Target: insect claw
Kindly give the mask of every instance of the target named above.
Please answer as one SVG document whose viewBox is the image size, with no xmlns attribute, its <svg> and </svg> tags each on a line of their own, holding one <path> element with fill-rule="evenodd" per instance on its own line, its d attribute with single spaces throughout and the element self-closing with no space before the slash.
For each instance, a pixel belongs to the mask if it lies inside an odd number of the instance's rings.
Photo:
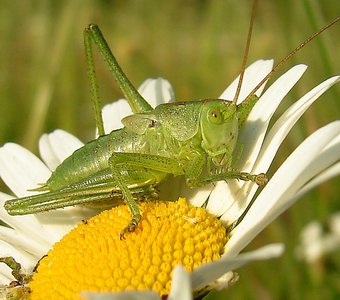
<svg viewBox="0 0 340 300">
<path fill-rule="evenodd" d="M 124 236 L 126 232 L 127 231 L 125 227 L 121 232 L 119 236 L 120 240 L 126 239 L 125 238 Z"/>
<path fill-rule="evenodd" d="M 9 257 L 0 257 L 0 263 L 4 263 L 12 270 L 11 274 L 16 279 L 10 283 L 10 286 L 13 287 L 19 286 L 28 283 L 31 279 L 31 275 L 27 275 L 25 271 L 22 268 L 21 264 L 16 261 L 13 257 L 7 256 Z"/>
<path fill-rule="evenodd" d="M 268 178 L 267 178 L 265 173 L 262 173 L 255 175 L 255 177 L 254 181 L 257 185 L 262 186 L 266 185 L 267 181 L 268 183 Z"/>
<path fill-rule="evenodd" d="M 130 223 L 129 225 L 124 228 L 121 232 L 119 236 L 120 238 L 120 240 L 126 239 L 125 238 L 124 236 L 126 232 L 133 232 L 135 229 L 137 225 L 138 224 L 132 224 Z M 133 221 L 132 219 L 131 223 Z"/>
<path fill-rule="evenodd" d="M 135 215 L 130 222 L 121 232 L 119 236 L 120 236 L 120 240 L 124 239 L 124 236 L 126 232 L 134 232 L 139 222 L 141 217 L 140 215 Z"/>
</svg>

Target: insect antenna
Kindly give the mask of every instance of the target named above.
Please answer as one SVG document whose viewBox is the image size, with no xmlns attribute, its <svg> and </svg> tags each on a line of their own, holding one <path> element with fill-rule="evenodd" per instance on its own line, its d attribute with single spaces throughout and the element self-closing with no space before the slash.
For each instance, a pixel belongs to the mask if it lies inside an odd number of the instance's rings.
<svg viewBox="0 0 340 300">
<path fill-rule="evenodd" d="M 253 29 L 254 22 L 256 11 L 257 4 L 257 0 L 254 0 L 253 3 L 250 21 L 247 38 L 242 64 L 237 89 L 234 98 L 232 102 L 236 106 L 237 102 L 241 89 L 244 75 L 246 67 L 249 51 L 250 45 Z"/>
<path fill-rule="evenodd" d="M 309 37 L 293 50 L 285 57 L 278 63 L 274 66 L 272 70 L 266 75 L 250 93 L 247 97 L 248 98 L 252 97 L 256 92 L 267 80 L 271 78 L 274 73 L 279 69 L 289 60 L 299 51 L 311 41 L 327 29 L 332 26 L 340 20 L 340 17 L 338 17 L 333 20 L 327 24 L 318 31 Z"/>
</svg>

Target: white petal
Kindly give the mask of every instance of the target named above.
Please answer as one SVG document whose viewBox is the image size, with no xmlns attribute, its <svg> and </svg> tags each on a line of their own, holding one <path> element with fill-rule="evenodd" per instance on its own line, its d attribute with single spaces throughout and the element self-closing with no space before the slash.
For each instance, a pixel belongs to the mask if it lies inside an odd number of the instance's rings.
<svg viewBox="0 0 340 300">
<path fill-rule="evenodd" d="M 6 265 L 2 264 L 0 264 L 0 298 L 1 300 L 5 300 L 6 298 L 6 293 L 2 294 L 3 289 L 2 285 L 7 285 L 13 280 L 13 276 L 11 275 L 11 271 Z"/>
<path fill-rule="evenodd" d="M 100 210 L 90 209 L 80 206 L 72 207 L 36 214 L 17 216 L 9 216 L 4 207 L 4 201 L 12 198 L 10 196 L 0 192 L 0 219 L 24 236 L 28 236 L 40 245 L 40 253 L 45 254 L 55 242 L 59 241 L 62 237 L 83 220 L 91 217 L 99 213 Z"/>
<path fill-rule="evenodd" d="M 229 288 L 233 285 L 239 280 L 239 276 L 236 272 L 230 271 L 220 277 L 216 280 L 208 284 L 210 285 L 206 288 L 210 291 L 216 291 L 225 290 Z"/>
<path fill-rule="evenodd" d="M 4 208 L 4 201 L 11 198 L 6 197 L 6 195 L 0 192 L 0 219 L 4 222 L 10 226 L 15 230 L 24 236 L 28 236 L 36 241 L 41 246 L 42 252 L 46 252 L 51 246 L 53 241 L 53 234 L 46 232 L 42 225 L 38 221 L 35 215 L 15 216 L 10 216 Z"/>
<path fill-rule="evenodd" d="M 16 248 L 29 253 L 37 259 L 43 256 L 49 249 L 50 248 L 44 249 L 41 245 L 41 244 L 34 239 L 34 235 L 29 236 L 25 234 L 21 234 L 21 233 L 10 228 L 2 226 L 0 226 L 0 240 L 5 241 Z"/>
<path fill-rule="evenodd" d="M 274 175 L 260 194 L 243 219 L 233 231 L 230 239 L 227 244 L 228 249 L 225 251 L 235 254 L 239 253 L 250 241 L 274 219 L 296 201 L 295 195 L 301 187 L 318 173 L 340 159 L 340 151 L 333 150 L 325 152 L 328 155 L 322 155 L 323 150 L 335 139 L 340 135 L 340 121 L 336 121 L 320 129 L 308 138 L 291 154 Z"/>
<path fill-rule="evenodd" d="M 156 79 L 146 79 L 139 88 L 138 90 L 145 99 L 149 102 L 152 107 L 154 107 L 162 103 L 174 101 L 174 94 L 171 86 L 169 82 L 161 77 Z M 123 127 L 121 120 L 125 117 L 132 114 L 132 111 L 126 99 L 120 99 L 110 104 L 105 105 L 102 110 L 102 114 L 104 123 L 104 127 L 105 133 L 109 133 L 113 130 L 119 129 Z"/>
<path fill-rule="evenodd" d="M 299 199 L 306 193 L 314 187 L 331 178 L 336 176 L 340 174 L 340 161 L 333 165 L 322 172 L 316 176 L 305 185 L 293 196 L 288 198 L 280 203 L 270 212 L 274 215 L 279 214 L 285 210 Z M 313 174 L 318 172 L 317 168 L 313 167 L 313 163 L 315 165 L 315 161 L 320 161 L 319 168 L 323 170 L 322 161 L 326 164 L 332 164 L 332 160 L 339 160 L 340 158 L 338 153 L 340 153 L 340 144 L 337 144 L 337 148 L 331 153 L 327 152 L 323 152 L 318 159 L 314 160 L 311 164 L 310 171 L 309 173 L 311 173 L 310 177 L 314 176 Z"/>
<path fill-rule="evenodd" d="M 197 207 L 201 207 L 207 200 L 211 192 L 211 186 L 210 184 L 201 188 L 191 189 L 189 188 L 185 185 L 180 191 L 179 195 L 187 199 L 189 203 Z"/>
<path fill-rule="evenodd" d="M 13 257 L 16 261 L 20 263 L 25 270 L 29 272 L 33 269 L 37 262 L 37 258 L 31 255 L 26 252 L 16 248 L 5 242 L 1 240 L 0 241 L 0 257 Z"/>
<path fill-rule="evenodd" d="M 321 173 L 323 179 L 328 178 L 330 174 L 327 168 L 331 168 L 331 173 L 334 175 L 338 174 L 338 170 L 336 162 L 340 162 L 340 131 L 339 129 L 340 125 L 340 121 L 336 121 L 328 125 L 330 129 L 332 124 L 338 126 L 338 135 L 334 136 L 330 143 L 326 145 L 324 149 L 323 148 L 315 159 L 311 160 L 309 164 L 306 166 L 306 170 L 303 173 L 299 170 L 301 173 L 297 180 L 294 182 L 294 186 L 299 184 L 299 189 L 298 194 L 300 191 L 305 189 L 305 183 L 309 182 L 308 183 L 308 187 L 310 185 L 311 179 L 315 180 L 319 175 Z M 295 199 L 296 194 L 290 197 L 289 200 L 285 200 L 279 205 L 287 205 L 287 203 L 291 203 L 291 199 Z M 307 150 L 304 154 L 308 155 Z M 337 126 L 333 126 L 334 130 Z M 327 177 L 324 175 L 327 174 Z"/>
<path fill-rule="evenodd" d="M 262 145 L 265 134 L 269 124 L 270 120 L 278 106 L 284 97 L 290 90 L 304 73 L 307 67 L 304 65 L 299 65 L 292 68 L 284 74 L 272 84 L 260 98 L 250 113 L 244 127 L 240 132 L 239 143 L 243 148 L 241 157 L 236 164 L 236 168 L 245 172 L 251 172 Z M 211 206 L 215 206 L 215 202 L 224 199 L 230 203 L 224 207 L 226 212 L 223 217 L 222 222 L 231 223 L 239 217 L 248 205 L 247 196 L 251 189 L 252 185 L 239 181 L 231 181 L 222 188 L 220 184 L 215 188 L 221 190 L 212 197 L 210 196 L 207 209 L 211 210 Z"/>
<path fill-rule="evenodd" d="M 8 143 L 0 148 L 0 176 L 9 188 L 20 198 L 34 193 L 27 190 L 38 187 L 39 183 L 44 183 L 49 177 L 51 173 L 49 169 L 34 155 L 23 147 L 13 143 Z"/>
<path fill-rule="evenodd" d="M 294 198 L 298 198 L 302 197 L 302 196 L 313 188 L 326 181 L 336 176 L 340 175 L 340 162 L 338 162 L 324 171 L 319 174 L 311 180 L 305 185 L 299 191 L 295 196 Z"/>
<path fill-rule="evenodd" d="M 265 139 L 262 146 L 256 162 L 250 173 L 256 174 L 262 172 L 267 172 L 268 169 L 276 153 L 282 142 L 289 132 L 292 127 L 313 102 L 320 97 L 323 93 L 340 80 L 340 76 L 336 76 L 325 81 L 313 89 L 305 95 L 298 101 L 291 106 L 277 121 L 272 127 Z M 230 209 L 222 218 L 223 221 L 227 223 L 231 223 L 237 219 L 243 212 L 250 202 L 256 191 L 258 186 L 251 182 L 243 183 L 242 189 L 248 192 L 244 194 L 246 198 L 242 197 L 237 197 L 242 200 L 242 204 L 238 203 L 235 203 L 237 206 L 235 210 Z"/>
<path fill-rule="evenodd" d="M 260 169 L 266 171 L 269 167 L 278 149 L 282 142 L 289 132 L 293 126 L 301 116 L 310 106 L 316 100 L 327 90 L 336 83 L 340 81 L 340 76 L 336 76 L 325 81 L 314 88 L 295 103 L 282 115 L 272 127 L 265 140 L 261 149 L 256 165 L 253 169 L 253 172 L 258 172 Z M 261 167 L 257 167 L 258 164 Z"/>
<path fill-rule="evenodd" d="M 39 148 L 40 154 L 42 158 L 47 165 L 52 171 L 59 165 L 77 149 L 83 146 L 83 143 L 77 138 L 71 134 L 61 129 L 58 129 L 53 132 L 48 134 L 43 134 L 39 141 Z"/>
<path fill-rule="evenodd" d="M 168 300 L 192 300 L 192 293 L 190 276 L 188 272 L 182 267 L 183 266 L 177 265 L 173 271 L 173 276 L 171 290 L 168 297 Z"/>
<path fill-rule="evenodd" d="M 68 207 L 61 209 L 45 212 L 40 213 L 35 215 L 35 216 L 44 229 L 46 231 L 50 233 L 50 237 L 49 242 L 53 244 L 58 241 L 66 234 L 78 224 L 98 214 L 101 210 L 87 208 L 79 205 L 74 207 Z"/>
<path fill-rule="evenodd" d="M 6 223 L 23 234 L 31 237 L 35 239 L 37 243 L 41 245 L 41 252 L 44 253 L 50 248 L 53 243 L 57 241 L 82 220 L 94 215 L 98 211 L 94 210 L 90 210 L 80 207 L 72 207 L 57 211 L 42 213 L 36 215 L 18 216 L 9 216 L 3 206 L 4 200 L 10 199 L 11 197 L 2 193 L 0 196 L 0 218 Z M 0 150 L 0 174 L 7 185 L 19 196 L 23 196 L 34 193 L 26 190 L 37 187 L 39 183 L 45 182 L 50 177 L 50 171 L 38 158 L 28 151 L 20 146 L 15 144 L 5 144 Z M 57 132 L 58 137 L 67 140 L 75 140 L 70 136 L 66 135 L 62 132 L 60 136 Z"/>
<path fill-rule="evenodd" d="M 195 206 L 200 207 L 202 206 L 204 202 L 208 199 L 210 192 L 211 194 L 212 185 L 208 184 L 202 188 L 189 189 L 186 185 L 185 180 L 180 176 L 176 177 L 172 177 L 168 179 L 163 183 L 156 188 L 160 191 L 159 198 L 166 201 L 173 201 L 181 197 L 186 198 L 189 203 Z"/>
<path fill-rule="evenodd" d="M 240 94 L 238 99 L 238 103 L 242 102 L 256 86 L 272 69 L 274 61 L 272 60 L 258 60 L 249 66 L 247 68 L 245 72 L 242 85 Z M 239 75 L 226 90 L 221 94 L 220 99 L 233 100 L 235 95 L 239 79 Z M 257 96 L 261 95 L 265 85 L 264 83 L 262 86 L 256 93 Z"/>
<path fill-rule="evenodd" d="M 154 79 L 149 78 L 144 81 L 138 89 L 138 90 L 143 97 L 147 100 L 152 107 L 155 107 L 160 104 L 165 103 L 171 102 L 175 101 L 175 98 L 173 90 L 171 84 L 166 80 L 162 78 L 158 78 Z"/>
<path fill-rule="evenodd" d="M 215 186 L 211 192 L 206 208 L 209 212 L 217 217 L 219 217 L 222 215 L 236 203 L 233 202 L 237 202 L 236 205 L 241 205 L 242 202 L 237 199 L 235 198 L 237 197 L 227 197 L 226 195 L 226 191 L 231 192 L 235 181 L 230 181 L 226 182 L 224 181 L 220 181 L 215 184 Z M 228 223 L 224 224 L 228 226 Z"/>
<path fill-rule="evenodd" d="M 194 270 L 191 275 L 192 277 L 192 286 L 193 290 L 201 288 L 207 285 L 215 280 L 219 278 L 223 275 L 228 272 L 236 269 L 250 262 L 257 260 L 264 260 L 274 258 L 280 256 L 283 252 L 284 248 L 282 244 L 271 244 L 251 252 L 245 253 L 232 257 L 224 255 L 221 259 L 217 260 L 202 266 Z"/>
<path fill-rule="evenodd" d="M 243 147 L 242 156 L 237 165 L 239 169 L 246 172 L 250 172 L 253 166 L 261 147 L 267 129 L 272 116 L 283 99 L 301 77 L 308 66 L 302 65 L 297 65 L 289 70 L 273 83 L 260 98 L 251 111 L 243 128 L 240 133 L 239 142 Z"/>
<path fill-rule="evenodd" d="M 328 254 L 337 250 L 340 248 L 340 237 L 339 232 L 333 231 L 331 229 L 327 231 L 322 229 L 324 228 L 319 221 L 313 221 L 306 225 L 303 229 L 300 236 L 301 241 L 299 246 L 295 249 L 295 253 L 298 258 L 303 259 L 309 262 L 313 262 Z M 330 217 L 332 218 L 328 222 L 331 227 L 332 220 L 337 218 L 336 214 Z"/>
<path fill-rule="evenodd" d="M 316 260 L 322 256 L 322 249 L 321 240 L 323 232 L 321 223 L 318 221 L 313 221 L 305 226 L 300 234 L 301 244 L 295 249 L 295 253 L 298 259 L 304 259 L 311 262 Z"/>
<path fill-rule="evenodd" d="M 105 133 L 109 133 L 114 130 L 119 129 L 123 127 L 123 125 L 120 120 L 127 116 L 132 114 L 132 111 L 126 99 L 120 99 L 118 100 L 113 102 L 113 103 L 105 105 L 102 110 L 102 115 L 104 123 L 104 127 Z"/>
<path fill-rule="evenodd" d="M 137 291 L 135 292 L 107 293 L 103 293 L 85 292 L 81 293 L 81 296 L 86 297 L 86 299 L 91 300 L 160 300 L 160 298 L 155 292 L 147 291 L 141 292 L 143 291 Z"/>
</svg>

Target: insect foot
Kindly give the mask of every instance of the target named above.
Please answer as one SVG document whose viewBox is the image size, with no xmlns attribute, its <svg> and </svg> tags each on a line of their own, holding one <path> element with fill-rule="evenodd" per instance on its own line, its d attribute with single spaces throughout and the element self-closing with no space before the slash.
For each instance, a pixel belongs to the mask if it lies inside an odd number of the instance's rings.
<svg viewBox="0 0 340 300">
<path fill-rule="evenodd" d="M 265 185 L 268 181 L 268 180 L 265 173 L 255 174 L 251 174 L 246 172 L 232 171 L 228 171 L 228 172 L 216 174 L 211 174 L 213 175 L 203 177 L 202 179 L 188 178 L 186 182 L 189 187 L 198 187 L 208 183 L 212 183 L 223 180 L 225 181 L 233 179 L 247 181 L 251 181 L 255 183 L 260 186 L 261 186 Z"/>
<path fill-rule="evenodd" d="M 194 188 L 201 187 L 205 184 L 207 183 L 203 181 L 195 178 L 187 178 L 186 181 L 186 185 L 190 188 Z"/>
<path fill-rule="evenodd" d="M 31 281 L 32 277 L 31 275 L 27 275 L 25 271 L 22 269 L 21 264 L 16 261 L 13 257 L 0 257 L 0 262 L 5 264 L 12 270 L 12 274 L 15 279 L 14 281 L 10 282 L 10 284 L 9 285 L 4 287 L 5 289 L 6 299 L 28 299 L 30 292 L 30 290 L 27 284 Z M 2 295 L 0 292 L 0 296 Z"/>
<path fill-rule="evenodd" d="M 265 173 L 255 174 L 250 174 L 245 172 L 241 172 L 240 175 L 239 179 L 246 181 L 251 181 L 255 183 L 260 186 L 264 186 L 268 181 L 268 180 Z"/>
<path fill-rule="evenodd" d="M 253 176 L 255 176 L 255 177 L 254 181 L 257 185 L 262 186 L 266 185 L 268 181 L 268 178 L 267 178 L 265 173 L 261 173 Z"/>
<path fill-rule="evenodd" d="M 125 233 L 129 232 L 133 232 L 135 230 L 141 219 L 141 215 L 139 214 L 135 215 L 134 215 L 132 219 L 129 223 L 121 232 L 119 236 L 120 236 L 120 240 L 124 239 L 124 237 Z"/>
</svg>

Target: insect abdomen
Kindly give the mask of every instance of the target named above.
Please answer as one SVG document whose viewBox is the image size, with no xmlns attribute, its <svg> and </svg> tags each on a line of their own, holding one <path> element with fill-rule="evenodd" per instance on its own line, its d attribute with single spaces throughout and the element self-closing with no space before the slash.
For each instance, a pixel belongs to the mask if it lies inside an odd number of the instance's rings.
<svg viewBox="0 0 340 300">
<path fill-rule="evenodd" d="M 61 165 L 58 166 L 46 183 L 46 188 L 49 190 L 55 190 L 80 181 L 98 172 L 109 168 L 108 161 L 113 152 L 135 152 L 138 146 L 140 137 L 124 129 L 119 129 L 86 144 L 77 150 L 70 156 L 63 161 Z"/>
</svg>

